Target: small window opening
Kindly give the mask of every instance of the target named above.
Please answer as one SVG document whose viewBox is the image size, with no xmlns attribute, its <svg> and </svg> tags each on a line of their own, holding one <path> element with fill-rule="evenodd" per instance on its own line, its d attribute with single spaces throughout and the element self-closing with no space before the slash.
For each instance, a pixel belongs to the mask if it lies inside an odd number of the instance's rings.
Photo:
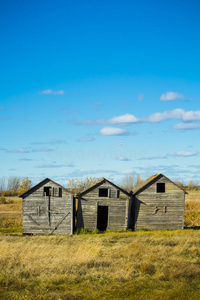
<svg viewBox="0 0 200 300">
<path fill-rule="evenodd" d="M 167 213 L 167 206 L 164 207 L 164 212 Z"/>
<path fill-rule="evenodd" d="M 62 188 L 59 188 L 59 197 L 62 197 Z"/>
<path fill-rule="evenodd" d="M 157 183 L 157 193 L 165 193 L 165 183 Z"/>
<path fill-rule="evenodd" d="M 108 197 L 108 189 L 102 188 L 100 188 L 99 191 L 99 197 Z"/>
<path fill-rule="evenodd" d="M 44 197 L 46 195 L 47 196 L 51 196 L 51 187 L 44 187 Z"/>
</svg>

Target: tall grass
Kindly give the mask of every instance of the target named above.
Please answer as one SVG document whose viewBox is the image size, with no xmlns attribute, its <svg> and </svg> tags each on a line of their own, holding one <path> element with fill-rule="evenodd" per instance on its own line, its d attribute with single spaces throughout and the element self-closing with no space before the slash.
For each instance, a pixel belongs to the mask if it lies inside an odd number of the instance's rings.
<svg viewBox="0 0 200 300">
<path fill-rule="evenodd" d="M 187 230 L 183 231 L 172 231 L 112 233 L 96 235 L 58 236 L 0 236 L 0 299 L 106 299 L 198 299 L 200 292 L 200 239 L 199 232 L 194 230 Z"/>
<path fill-rule="evenodd" d="M 164 231 L 146 231 L 119 233 L 109 232 L 105 234 L 95 234 L 55 236 L 22 236 L 21 232 L 22 226 L 21 199 L 14 197 L 14 203 L 0 204 L 0 299 L 102 299 L 200 299 L 200 232 L 196 230 Z M 185 222 L 186 226 L 196 226 L 200 224 L 199 214 L 200 210 L 200 191 L 189 192 L 186 197 Z"/>
</svg>

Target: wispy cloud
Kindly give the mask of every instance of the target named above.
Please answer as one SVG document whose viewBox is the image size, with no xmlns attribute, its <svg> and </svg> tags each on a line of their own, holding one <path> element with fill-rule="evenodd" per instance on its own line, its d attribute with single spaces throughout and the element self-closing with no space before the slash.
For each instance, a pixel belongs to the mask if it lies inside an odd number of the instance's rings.
<svg viewBox="0 0 200 300">
<path fill-rule="evenodd" d="M 0 120 L 7 120 L 9 118 L 7 117 L 1 117 Z"/>
<path fill-rule="evenodd" d="M 167 155 L 158 155 L 156 156 L 151 156 L 141 157 L 136 160 L 153 160 L 166 159 L 167 157 Z"/>
<path fill-rule="evenodd" d="M 138 97 L 138 101 L 142 102 L 144 98 L 144 95 L 143 94 L 139 94 Z"/>
<path fill-rule="evenodd" d="M 36 161 L 34 159 L 24 158 L 20 158 L 19 161 Z"/>
<path fill-rule="evenodd" d="M 39 168 L 63 168 L 70 167 L 74 167 L 74 165 L 72 164 L 60 164 L 62 165 L 54 164 L 40 164 L 42 165 L 37 165 L 34 167 Z"/>
<path fill-rule="evenodd" d="M 33 149 L 32 152 L 50 152 L 54 150 L 47 148 L 35 148 L 37 149 Z"/>
<path fill-rule="evenodd" d="M 174 124 L 176 125 L 172 126 L 172 129 L 183 130 L 191 130 L 200 129 L 200 124 L 198 123 L 177 123 L 179 124 Z"/>
<path fill-rule="evenodd" d="M 95 140 L 95 138 L 91 137 L 86 137 L 84 138 L 80 138 L 76 140 L 79 142 L 91 142 Z"/>
<path fill-rule="evenodd" d="M 182 150 L 184 151 L 171 152 L 163 155 L 150 156 L 146 156 L 136 159 L 139 160 L 153 160 L 166 159 L 170 157 L 187 157 L 196 156 L 200 156 L 200 153 L 196 151 L 186 151 Z"/>
<path fill-rule="evenodd" d="M 64 90 L 52 91 L 54 90 L 49 89 L 47 90 L 43 90 L 45 91 L 38 92 L 38 94 L 45 95 L 64 95 L 65 94 Z"/>
<path fill-rule="evenodd" d="M 2 106 L 0 106 L 0 110 L 4 110 L 4 107 Z"/>
<path fill-rule="evenodd" d="M 76 170 L 68 174 L 69 177 L 79 177 L 92 175 L 103 176 L 100 174 L 110 174 L 107 176 L 114 175 L 112 174 L 116 175 L 120 174 L 121 176 L 122 172 L 114 171 L 116 170 L 106 169 L 96 169 L 92 170 L 78 169 L 80 170 Z"/>
<path fill-rule="evenodd" d="M 20 148 L 16 149 L 7 151 L 9 153 L 29 153 L 29 151 L 24 148 Z"/>
<path fill-rule="evenodd" d="M 66 114 L 66 113 L 71 114 L 77 114 L 81 112 L 78 110 L 74 110 L 72 111 L 68 108 L 63 108 L 62 110 L 61 108 L 61 113 Z"/>
<path fill-rule="evenodd" d="M 199 156 L 200 154 L 200 153 L 199 153 L 195 151 L 191 152 L 193 151 L 180 151 L 176 152 L 172 152 L 168 154 L 171 156 L 179 156 L 183 157 L 194 156 Z"/>
<path fill-rule="evenodd" d="M 97 106 L 102 105 L 104 104 L 101 102 L 94 102 L 93 105 Z"/>
<path fill-rule="evenodd" d="M 182 95 L 176 92 L 166 92 L 166 93 L 161 95 L 160 98 L 161 101 L 171 101 L 179 99 L 183 99 L 184 97 L 184 95 Z"/>
<path fill-rule="evenodd" d="M 118 161 L 130 161 L 132 160 L 124 156 L 120 156 L 116 158 Z"/>
<path fill-rule="evenodd" d="M 104 124 L 108 124 L 108 121 L 104 119 L 95 120 L 89 119 L 85 120 L 79 121 L 71 121 L 72 124 L 77 125 L 93 125 Z"/>
<path fill-rule="evenodd" d="M 101 129 L 100 134 L 101 135 L 105 136 L 120 135 L 128 135 L 129 133 L 129 131 L 124 129 L 111 127 L 105 127 Z"/>
<path fill-rule="evenodd" d="M 64 140 L 60 139 L 53 139 L 53 140 L 42 142 L 38 142 L 40 141 L 31 143 L 33 145 L 46 145 L 44 144 L 51 145 L 61 144 L 65 144 L 68 143 Z"/>
</svg>

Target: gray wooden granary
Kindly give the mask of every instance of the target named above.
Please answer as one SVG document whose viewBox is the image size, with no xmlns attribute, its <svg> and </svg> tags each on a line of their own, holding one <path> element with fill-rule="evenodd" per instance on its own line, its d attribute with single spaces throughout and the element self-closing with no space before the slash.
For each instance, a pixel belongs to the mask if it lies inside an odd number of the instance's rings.
<svg viewBox="0 0 200 300">
<path fill-rule="evenodd" d="M 78 199 L 77 224 L 77 228 L 84 228 L 92 230 L 99 229 L 100 231 L 111 230 L 126 230 L 128 221 L 128 211 L 130 196 L 130 194 L 121 188 L 117 186 L 108 180 L 103 178 L 100 182 L 96 184 L 77 195 Z"/>
<path fill-rule="evenodd" d="M 184 229 L 184 219 L 185 197 L 186 192 L 165 176 L 161 174 L 157 174 L 150 177 L 139 185 L 133 190 L 133 194 L 131 198 L 129 210 L 129 222 L 128 226 L 134 230 L 139 230 L 144 229 L 151 230 L 174 229 Z"/>
<path fill-rule="evenodd" d="M 21 195 L 22 199 L 23 219 L 23 234 L 37 234 L 41 233 L 50 234 L 72 234 L 74 226 L 74 206 L 73 195 L 63 187 L 52 180 L 47 178 L 42 181 Z"/>
</svg>

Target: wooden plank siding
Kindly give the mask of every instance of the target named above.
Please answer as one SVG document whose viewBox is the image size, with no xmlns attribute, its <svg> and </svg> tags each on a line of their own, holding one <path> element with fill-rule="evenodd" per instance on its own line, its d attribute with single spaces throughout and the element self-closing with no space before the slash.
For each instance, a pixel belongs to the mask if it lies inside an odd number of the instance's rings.
<svg viewBox="0 0 200 300">
<path fill-rule="evenodd" d="M 25 193 L 25 196 L 22 195 L 23 223 L 23 234 L 30 234 L 51 233 L 52 230 L 54 234 L 69 234 L 73 233 L 74 216 L 73 209 L 74 208 L 73 201 L 73 195 L 67 191 L 67 190 L 56 183 L 48 179 L 40 184 L 31 189 L 30 193 Z M 47 196 L 44 195 L 44 187 L 51 187 L 52 192 L 54 187 L 57 191 L 61 188 L 62 196 L 55 192 L 55 195 Z"/>
<path fill-rule="evenodd" d="M 106 230 L 126 230 L 127 228 L 128 215 L 129 197 L 116 187 L 112 185 L 105 180 L 93 188 L 90 188 L 87 193 L 80 194 L 78 200 L 77 223 L 77 228 L 86 228 L 92 230 L 98 229 L 97 228 L 98 209 L 100 206 L 104 206 L 108 207 L 108 221 Z M 99 189 L 108 189 L 108 197 L 103 197 L 99 196 Z M 114 194 L 117 197 L 113 197 Z"/>
<path fill-rule="evenodd" d="M 175 184 L 162 174 L 156 178 L 156 179 L 149 183 L 140 190 L 133 195 L 133 199 L 132 216 L 134 219 L 132 223 L 135 230 L 147 229 L 149 230 L 172 229 L 183 229 L 184 223 L 185 192 L 181 189 Z M 157 192 L 157 183 L 165 183 L 165 192 Z"/>
</svg>

